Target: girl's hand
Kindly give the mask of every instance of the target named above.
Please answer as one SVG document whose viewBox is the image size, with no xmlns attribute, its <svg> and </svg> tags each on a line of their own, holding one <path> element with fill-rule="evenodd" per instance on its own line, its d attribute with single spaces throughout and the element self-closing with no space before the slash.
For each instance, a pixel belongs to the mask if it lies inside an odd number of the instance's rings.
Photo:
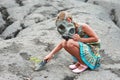
<svg viewBox="0 0 120 80">
<path fill-rule="evenodd" d="M 80 41 L 80 37 L 81 38 L 78 34 L 74 34 L 73 36 L 73 40 L 78 41 Z"/>
<path fill-rule="evenodd" d="M 44 60 L 46 60 L 48 62 L 52 59 L 53 55 L 49 54 L 46 56 L 45 56 Z"/>
</svg>

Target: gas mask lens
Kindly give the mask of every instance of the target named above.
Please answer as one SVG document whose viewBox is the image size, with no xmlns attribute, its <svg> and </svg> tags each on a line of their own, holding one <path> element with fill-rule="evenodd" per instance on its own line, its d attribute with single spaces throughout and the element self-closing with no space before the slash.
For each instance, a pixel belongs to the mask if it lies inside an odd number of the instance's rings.
<svg viewBox="0 0 120 80">
<path fill-rule="evenodd" d="M 68 33 L 70 33 L 68 34 L 72 36 L 74 33 L 75 35 L 75 28 L 71 28 Z"/>
<path fill-rule="evenodd" d="M 65 25 L 64 27 L 61 23 L 61 25 L 59 25 L 57 29 L 60 34 L 64 34 L 66 32 Z"/>
</svg>

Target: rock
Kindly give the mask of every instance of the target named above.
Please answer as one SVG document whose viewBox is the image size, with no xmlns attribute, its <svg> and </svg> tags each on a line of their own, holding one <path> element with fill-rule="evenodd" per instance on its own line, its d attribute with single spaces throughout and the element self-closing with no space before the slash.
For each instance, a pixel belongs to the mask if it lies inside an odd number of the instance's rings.
<svg viewBox="0 0 120 80">
<path fill-rule="evenodd" d="M 6 28 L 6 29 L 1 35 L 5 38 L 3 39 L 8 39 L 16 37 L 16 36 L 20 31 L 22 28 L 20 26 L 20 22 L 18 21 L 14 22 L 13 24 Z"/>
<path fill-rule="evenodd" d="M 120 30 L 117 25 L 113 21 L 115 17 L 114 15 L 119 16 L 117 8 L 113 9 L 112 12 L 110 11 L 113 7 L 111 8 L 107 7 L 109 6 L 103 4 L 105 1 L 109 3 L 112 3 L 107 0 L 102 1 L 104 0 L 91 0 L 92 1 L 98 1 L 97 5 L 91 4 L 90 0 L 56 0 L 11 0 L 13 1 L 6 0 L 2 0 L 0 4 L 4 5 L 6 9 L 6 11 L 9 15 L 5 17 L 5 19 L 2 18 L 3 14 L 0 14 L 0 30 L 2 30 L 1 26 L 7 23 L 8 18 L 12 19 L 12 24 L 7 25 L 3 32 L 1 32 L 0 41 L 0 79 L 3 80 L 22 80 L 26 79 L 37 80 L 68 80 L 72 79 L 79 80 L 110 80 L 110 79 L 114 80 L 119 80 L 120 78 L 120 69 L 119 67 L 120 63 L 119 54 L 120 46 L 119 48 L 120 43 L 119 38 L 120 40 Z M 75 74 L 71 72 L 68 67 L 72 62 L 71 55 L 70 55 L 64 50 L 62 50 L 55 55 L 53 59 L 44 66 L 44 70 L 39 71 L 35 72 L 33 69 L 34 64 L 29 60 L 30 56 L 35 57 L 36 57 L 40 60 L 44 60 L 43 59 L 61 40 L 62 39 L 58 32 L 57 32 L 55 24 L 55 19 L 59 11 L 61 11 L 64 10 L 70 12 L 73 16 L 73 20 L 80 23 L 86 23 L 90 25 L 95 31 L 97 33 L 101 40 L 101 47 L 104 51 L 101 52 L 102 59 L 100 68 L 94 71 L 88 70 L 80 74 Z M 115 0 L 113 4 L 119 4 L 119 2 L 115 3 Z M 112 19 L 110 16 L 110 12 L 113 17 Z M 104 7 L 99 6 L 102 4 L 103 6 Z M 109 8 L 108 10 L 105 9 Z"/>
<path fill-rule="evenodd" d="M 18 4 L 16 4 L 15 0 L 9 1 L 10 0 L 5 0 L 3 1 L 1 0 L 0 6 L 1 4 L 3 7 L 3 5 L 7 8 L 12 8 L 18 6 Z"/>
<path fill-rule="evenodd" d="M 2 16 L 0 12 L 0 35 L 2 33 L 5 27 L 4 25 L 5 23 L 3 19 L 2 20 Z"/>
<path fill-rule="evenodd" d="M 120 4 L 119 0 L 113 0 L 115 1 L 111 0 L 90 0 L 87 2 L 92 3 L 96 5 L 99 5 L 105 8 L 106 10 L 109 14 L 113 22 L 120 28 L 120 13 L 119 15 L 120 11 L 120 8 L 119 10 Z"/>
</svg>

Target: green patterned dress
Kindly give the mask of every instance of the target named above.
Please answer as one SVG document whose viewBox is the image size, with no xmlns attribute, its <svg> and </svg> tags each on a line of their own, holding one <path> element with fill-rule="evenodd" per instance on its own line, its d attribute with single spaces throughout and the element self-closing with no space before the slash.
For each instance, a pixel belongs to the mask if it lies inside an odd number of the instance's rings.
<svg viewBox="0 0 120 80">
<path fill-rule="evenodd" d="M 99 53 L 100 47 L 100 41 L 96 42 L 89 43 L 77 42 L 79 43 L 80 51 L 80 56 L 82 60 L 89 68 L 93 70 L 99 67 L 100 65 L 100 59 L 101 57 Z M 82 31 L 82 27 L 81 25 L 78 29 L 77 33 L 81 36 L 80 37 L 88 38 L 89 36 Z M 76 59 L 74 56 L 74 61 Z"/>
</svg>

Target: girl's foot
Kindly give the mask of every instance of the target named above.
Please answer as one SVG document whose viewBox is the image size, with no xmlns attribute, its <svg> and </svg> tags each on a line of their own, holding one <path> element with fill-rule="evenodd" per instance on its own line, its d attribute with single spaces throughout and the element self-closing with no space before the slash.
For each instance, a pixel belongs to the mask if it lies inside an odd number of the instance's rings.
<svg viewBox="0 0 120 80">
<path fill-rule="evenodd" d="M 82 63 L 79 67 L 73 70 L 71 70 L 75 73 L 80 73 L 84 71 L 88 68 L 86 65 L 82 65 Z"/>
<path fill-rule="evenodd" d="M 75 64 L 69 65 L 69 68 L 73 70 L 74 69 L 78 68 L 80 65 L 80 63 L 78 62 Z"/>
</svg>

